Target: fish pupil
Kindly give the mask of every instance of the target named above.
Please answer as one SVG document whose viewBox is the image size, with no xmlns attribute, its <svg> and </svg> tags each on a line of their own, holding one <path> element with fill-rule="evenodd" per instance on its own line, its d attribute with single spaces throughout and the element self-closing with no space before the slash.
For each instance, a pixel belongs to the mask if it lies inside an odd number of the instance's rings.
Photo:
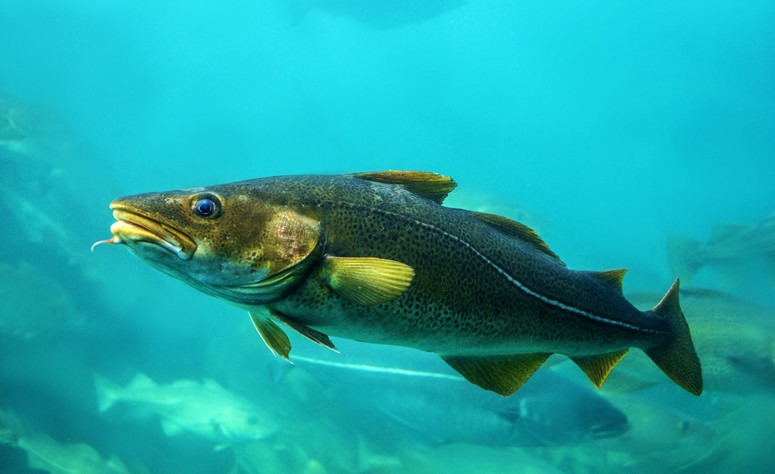
<svg viewBox="0 0 775 474">
<path fill-rule="evenodd" d="M 203 217 L 207 217 L 211 215 L 215 212 L 216 206 L 212 200 L 208 199 L 201 199 L 196 202 L 195 206 L 195 210 L 197 214 Z"/>
</svg>

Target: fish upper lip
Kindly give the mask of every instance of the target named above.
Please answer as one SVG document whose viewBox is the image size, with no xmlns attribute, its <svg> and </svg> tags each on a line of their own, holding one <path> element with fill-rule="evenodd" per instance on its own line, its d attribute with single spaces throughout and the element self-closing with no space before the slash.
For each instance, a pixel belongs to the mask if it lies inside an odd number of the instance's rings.
<svg viewBox="0 0 775 474">
<path fill-rule="evenodd" d="M 112 203 L 111 208 L 116 221 L 111 227 L 111 232 L 123 242 L 144 242 L 158 245 L 174 253 L 183 260 L 189 260 L 198 246 L 190 237 L 183 232 L 173 227 L 138 213 L 120 204 Z"/>
</svg>

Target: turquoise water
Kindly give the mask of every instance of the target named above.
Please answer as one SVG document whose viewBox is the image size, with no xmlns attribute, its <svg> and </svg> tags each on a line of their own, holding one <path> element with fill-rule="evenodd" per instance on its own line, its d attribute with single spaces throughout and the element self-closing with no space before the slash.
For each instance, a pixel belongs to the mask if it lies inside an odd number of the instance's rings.
<svg viewBox="0 0 775 474">
<path fill-rule="evenodd" d="M 379 472 L 765 472 L 771 468 L 775 434 L 775 297 L 773 293 L 775 230 L 763 223 L 775 208 L 775 4 L 763 1 L 731 2 L 526 2 L 465 0 L 339 1 L 128 2 L 0 0 L 0 195 L 5 213 L 0 224 L 0 454 L 1 472 Z M 623 290 L 642 309 L 655 305 L 676 277 L 682 276 L 682 304 L 704 368 L 706 390 L 698 399 L 675 386 L 636 349 L 627 356 L 598 393 L 576 366 L 556 355 L 514 396 L 506 400 L 454 379 L 454 372 L 431 354 L 335 339 L 341 357 L 292 334 L 294 367 L 269 353 L 244 313 L 152 269 L 120 247 L 88 247 L 110 236 L 110 201 L 122 195 L 199 186 L 273 175 L 372 171 L 411 168 L 450 175 L 459 183 L 447 205 L 498 213 L 531 225 L 571 269 L 629 268 Z M 756 241 L 740 233 L 716 254 L 724 265 L 705 265 L 689 279 L 669 264 L 668 242 L 678 234 L 704 242 L 725 222 L 755 227 Z M 227 422 L 224 410 L 238 405 L 262 430 Z M 135 399 L 126 388 L 141 373 L 154 384 L 135 384 Z"/>
</svg>

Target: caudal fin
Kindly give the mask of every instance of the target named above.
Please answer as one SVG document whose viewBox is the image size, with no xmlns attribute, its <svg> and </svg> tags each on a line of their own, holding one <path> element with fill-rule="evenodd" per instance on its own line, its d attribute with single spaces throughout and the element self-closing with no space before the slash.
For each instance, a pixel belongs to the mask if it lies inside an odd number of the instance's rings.
<svg viewBox="0 0 775 474">
<path fill-rule="evenodd" d="M 676 280 L 664 297 L 650 312 L 668 320 L 672 333 L 663 344 L 645 351 L 646 353 L 667 376 L 684 389 L 695 395 L 700 395 L 703 388 L 701 365 L 693 344 L 688 326 L 679 304 L 679 280 Z"/>
<path fill-rule="evenodd" d="M 668 240 L 667 250 L 668 260 L 672 273 L 688 282 L 694 275 L 704 264 L 702 257 L 702 243 L 694 239 L 685 236 L 677 235 L 671 235 Z"/>
</svg>

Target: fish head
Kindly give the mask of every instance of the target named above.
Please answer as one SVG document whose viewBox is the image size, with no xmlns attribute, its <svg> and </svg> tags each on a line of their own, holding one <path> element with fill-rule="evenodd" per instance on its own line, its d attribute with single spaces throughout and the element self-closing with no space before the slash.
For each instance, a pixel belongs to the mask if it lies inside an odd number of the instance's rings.
<svg viewBox="0 0 775 474">
<path fill-rule="evenodd" d="M 313 262 L 322 257 L 325 236 L 318 222 L 286 207 L 257 199 L 248 189 L 220 186 L 159 193 L 149 193 L 127 196 L 114 200 L 110 206 L 116 221 L 111 227 L 112 239 L 96 243 L 123 244 L 134 254 L 152 266 L 204 292 L 239 305 L 264 304 L 281 298 L 302 282 Z"/>
<path fill-rule="evenodd" d="M 237 407 L 226 407 L 221 413 L 218 420 L 218 427 L 224 437 L 233 442 L 240 442 L 260 440 L 269 437 L 277 431 L 278 427 L 274 419 L 268 414 L 255 409 L 241 409 Z"/>
</svg>

